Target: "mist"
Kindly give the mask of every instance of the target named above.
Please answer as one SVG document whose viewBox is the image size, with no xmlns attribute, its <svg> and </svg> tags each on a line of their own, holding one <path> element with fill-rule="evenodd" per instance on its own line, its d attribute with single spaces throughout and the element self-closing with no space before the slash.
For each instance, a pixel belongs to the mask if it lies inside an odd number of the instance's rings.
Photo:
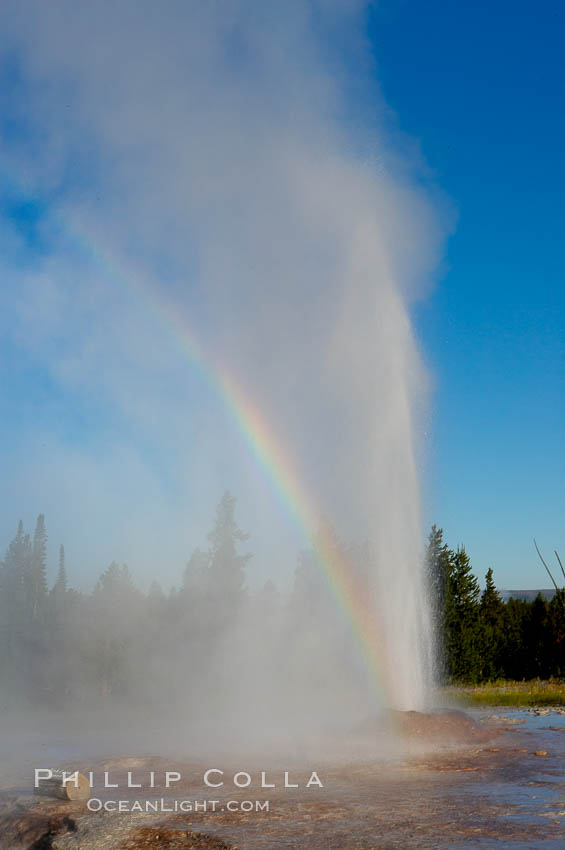
<svg viewBox="0 0 565 850">
<path fill-rule="evenodd" d="M 437 272 L 447 223 L 416 146 L 402 137 L 374 81 L 374 68 L 364 34 L 366 6 L 361 3 L 89 3 L 3 3 L 4 76 L 10 81 L 3 104 L 2 177 L 14 202 L 34 208 L 33 224 L 2 220 L 2 274 L 13 283 L 2 291 L 1 322 L 16 363 L 37 372 L 38 400 L 21 405 L 22 428 L 7 460 L 13 492 L 3 505 L 2 533 L 8 544 L 21 515 L 28 525 L 44 510 L 50 528 L 49 561 L 54 566 L 59 541 L 67 545 L 70 582 L 90 592 L 109 561 L 127 562 L 144 591 L 157 578 L 165 592 L 152 604 L 178 608 L 181 589 L 188 614 L 163 634 L 169 615 L 150 610 L 151 593 L 132 607 L 113 593 L 100 608 L 99 621 L 137 641 L 127 658 L 128 688 L 102 693 L 95 675 L 84 690 L 67 692 L 63 704 L 103 698 L 134 703 L 155 717 L 165 704 L 176 719 L 170 733 L 191 741 L 191 729 L 211 741 L 222 732 L 225 745 L 258 735 L 309 733 L 314 728 L 353 724 L 387 704 L 403 709 L 425 706 L 432 677 L 433 640 L 422 563 L 421 487 L 429 382 L 409 318 L 413 303 L 427 294 Z M 353 625 L 312 552 L 317 528 L 304 532 L 275 474 L 251 452 L 215 376 L 228 369 L 296 471 L 302 492 L 335 534 L 341 558 L 370 598 L 380 642 L 381 678 L 368 670 Z M 238 543 L 236 555 L 253 554 L 231 596 L 213 584 L 213 512 L 226 489 L 237 496 L 235 520 L 251 538 Z M 183 568 L 198 546 L 209 557 L 192 581 Z M 206 368 L 195 361 L 189 340 L 196 340 Z"/>
</svg>

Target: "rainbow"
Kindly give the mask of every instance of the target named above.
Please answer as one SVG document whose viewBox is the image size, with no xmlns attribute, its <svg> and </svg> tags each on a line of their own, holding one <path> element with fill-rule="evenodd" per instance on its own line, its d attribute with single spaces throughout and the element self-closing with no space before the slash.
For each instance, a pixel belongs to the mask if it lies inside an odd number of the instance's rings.
<svg viewBox="0 0 565 850">
<path fill-rule="evenodd" d="M 309 548 L 314 550 L 317 562 L 325 577 L 335 600 L 349 621 L 366 669 L 369 682 L 378 703 L 382 705 L 390 698 L 391 688 L 383 661 L 382 639 L 378 631 L 369 596 L 348 564 L 330 528 L 320 523 L 319 512 L 310 497 L 289 457 L 285 453 L 274 431 L 252 400 L 226 367 L 213 361 L 173 304 L 153 288 L 136 269 L 125 267 L 122 261 L 112 258 L 90 225 L 86 226 L 73 215 L 73 223 L 59 214 L 51 214 L 52 223 L 107 279 L 128 290 L 151 308 L 151 316 L 157 319 L 182 355 L 200 372 L 220 400 L 256 462 L 275 488 Z"/>
</svg>

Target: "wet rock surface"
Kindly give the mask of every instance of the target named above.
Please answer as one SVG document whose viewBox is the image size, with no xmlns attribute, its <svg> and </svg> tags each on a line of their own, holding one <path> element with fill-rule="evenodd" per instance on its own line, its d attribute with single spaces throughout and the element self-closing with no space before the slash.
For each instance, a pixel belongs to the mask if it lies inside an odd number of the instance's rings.
<svg viewBox="0 0 565 850">
<path fill-rule="evenodd" d="M 5 850 L 105 850 L 110 847 L 119 850 L 129 850 L 161 848 L 165 850 L 179 850 L 189 848 L 196 850 L 232 850 L 233 845 L 218 837 L 190 829 L 161 825 L 142 826 L 143 818 L 125 815 L 89 815 L 83 807 L 75 807 L 70 812 L 63 804 L 51 803 L 30 798 L 23 798 L 18 801 L 2 800 L 0 811 L 0 849 Z M 162 815 L 156 819 L 162 821 Z"/>
<path fill-rule="evenodd" d="M 528 713 L 535 716 L 539 716 L 560 715 L 565 716 L 565 708 L 556 706 L 554 707 L 536 707 L 528 709 Z"/>
<path fill-rule="evenodd" d="M 331 759 L 316 765 L 325 787 L 305 789 L 302 778 L 298 789 L 261 789 L 255 779 L 249 788 L 206 789 L 202 783 L 204 764 L 142 757 L 116 758 L 80 766 L 85 770 L 111 770 L 121 784 L 128 771 L 155 771 L 157 785 L 150 791 L 133 789 L 120 796 L 199 800 L 215 798 L 219 801 L 216 811 L 139 813 L 89 812 L 85 805 L 35 797 L 29 793 L 5 791 L 0 798 L 0 847 L 4 850 L 133 850 L 137 848 L 189 848 L 213 850 L 267 850 L 271 848 L 302 848 L 306 850 L 367 850 L 378 848 L 424 848 L 559 847 L 565 833 L 565 737 L 554 733 L 546 716 L 535 716 L 521 712 L 471 718 L 470 726 L 459 716 L 447 721 L 466 731 L 466 743 L 445 747 L 444 725 L 433 726 L 434 735 L 439 729 L 441 746 L 396 758 L 378 759 L 368 753 L 366 759 L 333 763 Z M 228 811 L 227 801 L 269 801 L 269 811 Z M 162 776 L 165 765 L 171 770 L 178 769 L 183 778 L 172 791 L 165 788 Z M 422 718 L 409 718 L 410 735 L 419 739 L 431 729 Z M 95 791 L 100 798 L 110 799 L 115 790 Z M 543 759 L 535 756 L 540 749 L 548 753 Z"/>
<path fill-rule="evenodd" d="M 74 813 L 68 803 L 34 805 L 34 801 L 24 798 L 13 798 L 8 795 L 3 795 L 0 801 L 0 848 L 24 848 L 32 850 L 45 850 L 51 847 L 53 838 L 66 832 L 74 832 L 76 828 Z"/>
<path fill-rule="evenodd" d="M 197 833 L 191 830 L 187 831 L 167 828 L 153 827 L 155 828 L 140 828 L 120 846 L 120 850 L 137 850 L 137 848 L 146 848 L 150 850 L 154 848 L 165 848 L 165 850 L 181 850 L 181 848 L 192 848 L 192 850 L 233 850 L 238 850 L 233 846 L 220 839 L 201 833 Z"/>
<path fill-rule="evenodd" d="M 399 711 L 391 712 L 393 725 L 402 737 L 412 739 L 419 739 L 440 744 L 466 744 L 491 740 L 499 733 L 495 729 L 476 720 L 464 712 L 455 710 L 447 710 L 427 713 L 414 711 Z"/>
</svg>

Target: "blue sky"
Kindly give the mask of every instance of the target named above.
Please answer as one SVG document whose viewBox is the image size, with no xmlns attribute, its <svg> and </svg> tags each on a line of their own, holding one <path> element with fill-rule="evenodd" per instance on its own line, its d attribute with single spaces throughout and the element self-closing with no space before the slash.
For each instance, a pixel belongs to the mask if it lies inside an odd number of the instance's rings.
<svg viewBox="0 0 565 850">
<path fill-rule="evenodd" d="M 431 298 L 417 307 L 415 320 L 426 357 L 435 377 L 431 455 L 429 461 L 430 518 L 443 526 L 449 542 L 466 544 L 477 572 L 492 566 L 504 587 L 544 586 L 548 582 L 532 546 L 534 535 L 546 553 L 565 549 L 565 299 L 563 249 L 563 222 L 565 123 L 565 71 L 562 54 L 564 8 L 558 2 L 432 3 L 383 2 L 372 12 L 370 30 L 382 88 L 399 130 L 418 140 L 433 177 L 457 208 L 458 222 L 447 246 L 447 270 Z"/>
<path fill-rule="evenodd" d="M 299 3 L 253 19 L 236 13 L 218 26 L 205 4 L 196 4 L 199 27 L 191 27 L 184 4 L 170 0 L 170 14 L 151 21 L 126 2 L 105 17 L 91 9 L 69 16 L 72 5 L 60 0 L 25 17 L 15 5 L 2 41 L 0 185 L 2 434 L 4 478 L 10 483 L 0 504 L 2 540 L 7 543 L 21 515 L 29 528 L 40 510 L 46 512 L 53 565 L 59 541 L 66 542 L 77 582 L 85 586 L 114 558 L 130 562 L 146 579 L 160 557 L 174 565 L 162 579 L 175 582 L 193 546 L 202 544 L 223 487 L 230 486 L 240 497 L 240 524 L 255 532 L 255 563 L 291 563 L 302 540 L 210 390 L 155 321 L 151 308 L 114 279 L 104 279 L 93 259 L 97 249 L 78 245 L 65 223 L 81 220 L 109 256 L 122 258 L 125 277 L 141 273 L 175 298 L 202 335 L 250 381 L 260 402 L 304 462 L 310 485 L 321 492 L 339 481 L 344 511 L 346 533 L 355 531 L 355 456 L 335 469 L 331 394 L 309 394 L 317 373 L 304 338 L 324 344 L 322 323 L 313 327 L 311 315 L 331 320 L 331 298 L 320 300 L 340 252 L 340 229 L 365 201 L 355 177 L 355 155 L 383 188 L 386 213 L 380 221 L 387 234 L 389 207 L 401 223 L 390 227 L 391 257 L 405 272 L 436 281 L 432 292 L 411 307 L 417 338 L 433 382 L 423 479 L 425 520 L 443 525 L 449 544 L 464 543 L 480 576 L 492 565 L 500 587 L 544 587 L 548 582 L 534 555 L 533 535 L 544 551 L 565 550 L 564 375 L 565 304 L 561 244 L 564 130 L 563 11 L 558 3 L 423 3 L 386 0 L 366 11 L 361 3 L 340 3 L 306 23 Z M 295 267 L 314 276 L 277 300 L 262 302 L 266 269 L 272 272 L 272 252 L 261 248 L 275 233 L 293 250 L 276 271 L 285 283 Z M 255 349 L 247 326 L 283 357 Z M 302 419 L 282 408 L 285 395 L 306 408 Z M 304 438 L 299 429 L 324 421 L 321 439 Z M 249 264 L 246 243 L 257 231 L 257 257 Z M 298 202 L 287 187 L 310 182 Z M 286 328 L 270 319 L 288 310 Z M 223 281 L 235 277 L 241 286 L 228 290 Z M 336 388 L 350 386 L 345 376 L 336 376 Z M 185 61 L 193 49 L 197 73 Z M 218 48 L 229 32 L 225 56 Z M 242 186 L 251 212 L 242 207 Z M 303 368 L 303 383 L 292 377 Z"/>
</svg>

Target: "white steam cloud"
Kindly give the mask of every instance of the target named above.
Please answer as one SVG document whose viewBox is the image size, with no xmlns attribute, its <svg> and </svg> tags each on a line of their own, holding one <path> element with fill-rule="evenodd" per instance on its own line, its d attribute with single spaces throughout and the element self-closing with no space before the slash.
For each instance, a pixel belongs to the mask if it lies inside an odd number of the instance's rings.
<svg viewBox="0 0 565 850">
<path fill-rule="evenodd" d="M 15 502 L 24 511 L 42 511 L 80 556 L 81 539 L 88 539 L 87 569 L 117 556 L 150 577 L 157 562 L 166 585 L 207 531 L 213 506 L 227 486 L 238 496 L 238 523 L 251 531 L 252 576 L 289 581 L 297 548 L 304 545 L 285 508 L 251 458 L 229 416 L 136 289 L 136 274 L 172 303 L 215 361 L 228 364 L 301 472 L 304 487 L 343 539 L 371 539 L 379 568 L 371 585 L 397 704 L 404 707 L 423 702 L 428 636 L 420 562 L 422 551 L 417 424 L 425 406 L 426 379 L 407 313 L 410 300 L 424 294 L 438 262 L 445 227 L 422 187 L 419 158 L 399 153 L 376 85 L 363 30 L 365 4 L 348 2 L 146 2 L 5 2 L 1 37 L 14 92 L 4 105 L 19 133 L 3 139 L 4 169 L 26 194 L 48 200 L 42 236 L 50 249 L 30 266 L 6 261 L 3 273 L 18 283 L 2 296 L 14 344 L 44 367 L 65 398 L 60 413 L 64 424 L 74 401 L 86 419 L 84 443 L 70 443 L 55 411 L 43 430 L 30 422 L 13 470 Z M 72 237 L 73 221 L 87 237 L 88 251 Z M 108 273 L 108 261 L 121 269 L 121 278 Z"/>
</svg>

